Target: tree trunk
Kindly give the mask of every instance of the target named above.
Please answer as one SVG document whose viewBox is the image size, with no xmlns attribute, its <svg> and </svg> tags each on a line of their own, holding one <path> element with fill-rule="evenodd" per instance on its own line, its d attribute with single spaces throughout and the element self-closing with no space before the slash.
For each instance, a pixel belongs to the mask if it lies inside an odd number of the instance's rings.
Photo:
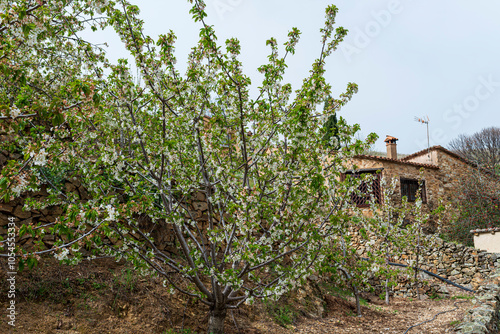
<svg viewBox="0 0 500 334">
<path fill-rule="evenodd" d="M 348 273 L 346 269 L 339 265 L 339 269 L 342 271 L 346 278 L 346 280 L 350 285 L 354 294 L 356 302 L 356 308 L 358 317 L 362 316 L 361 312 L 360 303 L 360 295 L 356 285 L 355 286 L 354 280 L 350 274 Z M 344 257 L 345 259 L 345 254 Z"/>
<path fill-rule="evenodd" d="M 211 309 L 209 313 L 209 317 L 208 334 L 224 334 L 224 323 L 227 311 L 226 309 Z"/>
<path fill-rule="evenodd" d="M 389 278 L 387 277 L 385 281 L 385 301 L 386 305 L 389 305 Z M 386 247 L 386 268 L 387 274 L 385 275 L 389 276 L 389 248 L 387 244 Z"/>
<path fill-rule="evenodd" d="M 351 284 L 354 292 L 356 303 L 356 309 L 357 315 L 358 317 L 362 317 L 362 315 L 360 305 L 360 296 L 359 291 L 356 286 L 355 286 L 354 283 Z"/>
<path fill-rule="evenodd" d="M 388 279 L 386 279 L 385 282 L 385 301 L 386 305 L 389 305 L 390 302 L 389 297 L 389 292 Z"/>
<path fill-rule="evenodd" d="M 418 300 L 422 300 L 421 299 L 419 288 L 420 284 L 419 282 L 418 271 L 419 265 L 420 245 L 420 223 L 418 226 L 418 233 L 417 244 L 416 255 L 415 274 L 415 279 L 417 290 L 417 296 Z"/>
</svg>

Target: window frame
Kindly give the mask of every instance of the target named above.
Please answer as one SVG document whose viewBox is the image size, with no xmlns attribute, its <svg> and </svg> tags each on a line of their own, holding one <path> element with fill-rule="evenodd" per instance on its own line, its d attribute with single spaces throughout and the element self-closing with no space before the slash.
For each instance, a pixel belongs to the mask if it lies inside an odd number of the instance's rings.
<svg viewBox="0 0 500 334">
<path fill-rule="evenodd" d="M 372 193 L 376 193 L 374 195 L 377 204 L 383 204 L 383 195 L 381 187 L 381 173 L 384 168 L 373 168 L 370 169 L 349 170 L 341 174 L 341 181 L 344 181 L 349 174 L 351 178 L 352 177 L 361 178 L 361 174 L 369 174 L 374 175 L 374 183 Z M 351 202 L 355 203 L 356 207 L 363 208 L 367 208 L 371 206 L 368 202 L 370 199 L 370 193 L 367 192 L 369 186 L 363 181 L 357 189 L 364 188 L 367 190 L 362 192 L 366 195 L 362 197 L 355 194 L 351 194 Z M 364 197 L 365 199 L 364 203 L 360 203 Z"/>
<path fill-rule="evenodd" d="M 407 197 L 407 201 L 411 203 L 415 202 L 417 197 L 416 196 L 418 190 L 420 186 L 420 182 L 422 182 L 422 186 L 420 190 L 421 191 L 420 195 L 422 200 L 422 203 L 427 203 L 427 195 L 426 184 L 425 180 L 420 180 L 412 178 L 404 177 L 400 177 L 400 187 L 401 201 L 404 195 L 405 196 Z M 411 188 L 412 186 L 415 192 L 413 196 L 414 197 L 413 199 L 410 195 Z M 405 195 L 403 192 L 404 189 L 407 193 Z M 406 185 L 406 188 L 403 186 Z M 416 190 L 415 188 L 416 185 Z"/>
</svg>

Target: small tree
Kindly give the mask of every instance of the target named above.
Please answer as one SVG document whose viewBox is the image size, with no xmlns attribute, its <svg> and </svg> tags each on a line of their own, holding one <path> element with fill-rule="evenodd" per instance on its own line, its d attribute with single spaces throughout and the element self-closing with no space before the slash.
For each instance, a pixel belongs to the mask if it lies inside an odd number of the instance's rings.
<svg viewBox="0 0 500 334">
<path fill-rule="evenodd" d="M 398 179 L 394 178 L 389 181 L 383 176 L 380 183 L 383 201 L 380 204 L 372 195 L 370 201 L 369 200 L 372 217 L 364 217 L 363 222 L 366 229 L 374 239 L 370 240 L 367 244 L 370 246 L 371 250 L 368 254 L 370 262 L 372 262 L 372 272 L 383 280 L 385 284 L 384 288 L 385 292 L 385 303 L 389 305 L 390 299 L 390 294 L 389 289 L 398 272 L 390 265 L 391 259 L 395 256 L 400 255 L 402 251 L 408 249 L 411 242 L 410 236 L 412 232 L 405 223 L 408 213 L 407 199 L 403 196 L 402 204 L 396 204 L 395 190 Z"/>
<path fill-rule="evenodd" d="M 342 205 L 348 208 L 346 216 L 337 216 L 336 227 L 336 236 L 328 246 L 324 248 L 325 252 L 325 260 L 321 267 L 321 272 L 331 274 L 332 281 L 351 290 L 355 298 L 356 304 L 356 309 L 358 317 L 362 316 L 360 301 L 361 293 L 366 290 L 372 289 L 368 279 L 372 274 L 371 272 L 372 262 L 362 257 L 357 253 L 360 242 L 368 243 L 370 237 L 362 223 L 362 219 L 356 216 L 361 214 L 357 210 L 356 205 L 352 200 L 352 195 L 356 194 L 359 190 L 359 186 L 364 182 L 369 182 L 364 178 L 352 177 L 346 177 L 343 182 L 345 194 Z M 358 238 L 353 240 L 353 232 L 358 232 Z M 369 138 L 367 142 L 374 142 L 376 138 Z M 367 254 L 373 259 L 372 253 Z"/>
<path fill-rule="evenodd" d="M 421 171 L 419 177 L 419 187 L 415 195 L 415 201 L 409 202 L 406 196 L 400 198 L 395 193 L 398 178 L 393 178 L 389 185 L 383 177 L 380 184 L 383 190 L 383 203 L 379 204 L 372 198 L 370 206 L 374 216 L 365 220 L 367 224 L 366 229 L 379 240 L 372 240 L 371 245 L 373 249 L 369 256 L 378 270 L 373 271 L 385 280 L 385 302 L 389 305 L 389 287 L 399 272 L 390 268 L 391 258 L 399 258 L 403 252 L 414 254 L 414 260 L 409 259 L 407 269 L 408 278 L 412 273 L 418 299 L 420 299 L 420 284 L 418 274 L 421 256 L 428 247 L 431 239 L 423 236 L 423 228 L 429 219 L 430 215 L 424 208 L 422 199 L 423 171 Z M 440 217 L 444 208 L 440 207 L 433 212 Z"/>
<path fill-rule="evenodd" d="M 408 203 L 406 197 L 404 200 L 405 204 L 410 206 L 407 211 L 411 214 L 412 223 L 407 225 L 406 228 L 408 230 L 409 244 L 409 249 L 413 248 L 413 251 L 415 255 L 415 259 L 413 263 L 414 269 L 414 281 L 416 289 L 417 297 L 420 301 L 421 298 L 420 293 L 420 283 L 418 274 L 420 263 L 420 257 L 423 249 L 427 246 L 426 239 L 423 238 L 422 229 L 424 225 L 428 222 L 430 215 L 423 210 L 422 192 L 423 184 L 423 173 L 421 172 L 419 179 L 419 187 L 416 193 L 416 198 L 413 204 Z"/>
<path fill-rule="evenodd" d="M 256 298 L 277 297 L 298 284 L 312 270 L 314 263 L 322 258 L 322 249 L 335 235 L 336 217 L 345 214 L 345 208 L 340 205 L 343 185 L 338 181 L 343 160 L 362 151 L 364 144 L 352 138 L 358 127 L 349 127 L 341 117 L 337 123 L 338 137 L 345 145 L 333 154 L 322 146 L 323 125 L 330 116 L 347 102 L 357 90 L 356 84 L 349 84 L 345 93 L 333 101 L 335 109 L 316 110 L 332 92 L 324 77 L 325 58 L 335 50 L 348 32 L 341 27 L 334 29 L 337 7 L 327 7 L 325 27 L 321 31 L 322 44 L 321 51 L 302 87 L 294 92 L 290 85 L 282 82 L 287 56 L 294 53 L 300 33 L 295 27 L 291 31 L 282 57 L 275 39 L 266 41 L 271 49 L 269 63 L 258 68 L 264 78 L 255 98 L 250 97 L 250 79 L 244 75 L 239 59 L 240 47 L 237 39 L 226 40 L 225 51 L 218 44 L 212 27 L 205 23 L 204 1 L 195 0 L 191 10 L 194 20 L 201 23 L 200 41 L 190 52 L 187 71 L 184 77 L 175 68 L 174 45 L 176 37 L 172 31 L 155 40 L 143 33 L 138 7 L 123 1 L 99 3 L 99 11 L 103 11 L 133 57 L 144 81 L 140 84 L 130 75 L 126 59 L 109 66 L 110 73 L 105 80 L 85 83 L 78 81 L 63 87 L 64 94 L 78 101 L 78 108 L 67 108 L 59 120 L 50 127 L 33 127 L 22 136 L 13 138 L 25 157 L 23 162 L 11 161 L 2 171 L 0 194 L 5 202 L 11 200 L 26 191 L 48 186 L 50 195 L 44 203 L 28 198 L 24 209 L 38 210 L 51 205 L 62 205 L 64 212 L 51 227 L 51 233 L 66 236 L 65 240 L 55 244 L 58 259 L 71 263 L 81 261 L 83 245 L 93 249 L 94 255 L 101 254 L 124 258 L 143 273 L 157 273 L 163 277 L 165 285 L 197 299 L 209 308 L 209 333 L 222 333 L 226 312 Z M 166 252 L 142 225 L 140 217 L 147 217 L 153 224 L 170 227 L 175 238 L 175 251 Z M 82 200 L 53 180 L 77 179 L 88 194 L 88 199 Z M 20 231 L 43 237 L 44 229 L 26 224 Z M 9 130 L 19 125 L 23 121 L 7 114 Z M 94 57 L 80 59 L 90 67 L 97 66 Z M 197 213 L 192 207 L 195 197 L 203 210 Z M 54 249 L 31 253 L 21 250 L 27 257 Z M 40 115 L 27 104 L 25 111 Z"/>
<path fill-rule="evenodd" d="M 355 217 L 346 217 L 339 222 L 337 235 L 333 242 L 325 248 L 325 259 L 321 269 L 321 273 L 330 273 L 332 281 L 339 285 L 347 288 L 351 290 L 355 299 L 357 316 L 362 317 L 360 298 L 361 300 L 361 293 L 366 290 L 371 288 L 368 279 L 370 276 L 370 271 L 371 263 L 362 258 L 357 254 L 357 250 L 353 242 L 352 237 L 349 233 L 358 222 Z M 363 228 L 359 230 L 362 240 L 367 241 L 368 237 L 365 230 Z"/>
</svg>

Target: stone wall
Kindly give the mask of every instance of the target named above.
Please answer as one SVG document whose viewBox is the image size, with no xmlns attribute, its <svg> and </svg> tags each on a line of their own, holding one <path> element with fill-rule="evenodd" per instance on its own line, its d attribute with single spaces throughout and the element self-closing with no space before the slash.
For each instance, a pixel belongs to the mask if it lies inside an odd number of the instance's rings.
<svg viewBox="0 0 500 334">
<path fill-rule="evenodd" d="M 412 165 L 402 164 L 391 162 L 383 162 L 384 171 L 382 173 L 390 183 L 390 179 L 397 178 L 399 181 L 401 178 L 414 179 L 418 179 L 422 169 L 422 175 L 425 182 L 426 198 L 427 200 L 423 207 L 433 209 L 439 204 L 437 200 L 439 197 L 439 181 L 436 174 L 437 169 Z M 395 192 L 396 196 L 395 201 L 401 201 L 401 191 L 400 182 L 397 182 Z"/>
<path fill-rule="evenodd" d="M 423 205 L 423 211 L 429 213 L 437 208 L 439 204 L 439 199 L 442 195 L 441 188 L 441 182 L 439 179 L 439 168 L 435 166 L 409 163 L 384 158 L 364 156 L 352 159 L 349 165 L 354 165 L 361 169 L 367 169 L 378 168 L 382 169 L 380 174 L 389 182 L 394 178 L 400 180 L 401 178 L 414 179 L 419 179 L 421 172 L 425 183 L 427 201 Z M 400 203 L 402 198 L 400 182 L 397 182 L 393 198 L 391 199 L 394 204 Z M 436 225 L 432 216 L 427 227 L 431 233 L 436 232 Z M 362 209 L 365 215 L 370 215 L 370 208 Z"/>
<path fill-rule="evenodd" d="M 30 196 L 41 201 L 49 195 L 43 186 L 39 192 L 26 194 L 6 204 L 0 199 L 0 236 L 4 241 L 6 238 L 9 218 L 13 218 L 17 228 L 23 225 L 43 225 L 46 232 L 42 240 L 44 246 L 48 249 L 52 247 L 61 237 L 50 234 L 49 230 L 52 224 L 64 211 L 58 206 L 53 206 L 42 210 L 22 211 L 26 197 Z M 155 241 L 158 249 L 172 252 L 176 252 L 175 239 L 171 225 L 167 224 L 163 221 L 154 224 L 147 215 L 135 216 L 139 224 L 140 228 L 151 234 Z M 206 230 L 208 226 L 208 207 L 206 198 L 204 193 L 198 192 L 188 201 L 187 205 L 190 215 L 186 214 L 186 218 L 193 217 L 201 230 Z M 80 201 L 84 202 L 90 199 L 89 194 L 77 179 L 64 181 L 63 191 L 67 193 L 72 193 L 76 194 Z M 22 160 L 23 156 L 21 154 L 0 150 L 0 172 L 8 160 Z M 30 235 L 26 234 L 16 240 L 16 245 L 30 251 L 34 241 Z M 118 241 L 109 239 L 105 241 L 115 245 Z"/>
<path fill-rule="evenodd" d="M 466 177 L 472 173 L 478 173 L 482 176 L 494 182 L 498 183 L 499 179 L 475 167 L 473 163 L 469 162 L 452 152 L 440 146 L 431 147 L 431 158 L 429 162 L 426 151 L 423 151 L 416 155 L 411 155 L 402 159 L 406 162 L 421 163 L 426 162 L 438 166 L 439 168 L 436 172 L 436 176 L 439 180 L 439 190 L 437 193 L 440 197 L 447 201 L 454 201 L 457 195 L 457 191 L 464 179 Z"/>
<path fill-rule="evenodd" d="M 23 225 L 31 225 L 35 226 L 39 224 L 44 226 L 45 234 L 41 240 L 46 248 L 49 249 L 54 245 L 55 241 L 61 239 L 61 237 L 50 234 L 50 228 L 58 217 L 64 212 L 59 206 L 54 206 L 39 210 L 25 211 L 23 210 L 24 202 L 27 196 L 26 195 L 7 203 L 2 203 L 0 200 L 0 237 L 5 239 L 7 234 L 7 227 L 9 220 L 13 218 L 16 227 L 19 228 Z M 29 234 L 25 234 L 20 238 L 16 239 L 16 245 L 30 251 L 33 245 L 34 239 Z M 29 193 L 30 197 L 41 200 L 49 195 L 44 187 L 43 189 L 35 193 Z M 67 188 L 72 188 L 72 191 L 78 192 L 78 187 L 74 184 L 67 182 L 66 185 Z M 81 196 L 85 199 L 85 194 Z"/>
<path fill-rule="evenodd" d="M 64 213 L 60 206 L 54 206 L 41 210 L 23 211 L 24 202 L 27 195 L 26 195 L 8 203 L 3 203 L 0 200 L 0 240 L 5 240 L 7 236 L 9 218 L 14 220 L 16 227 L 19 228 L 23 225 L 43 225 L 46 233 L 41 240 L 46 249 L 50 249 L 57 240 L 67 241 L 62 237 L 51 234 L 49 229 L 58 217 Z M 162 220 L 155 223 L 146 215 L 137 215 L 135 218 L 143 232 L 148 232 L 153 238 L 158 249 L 174 253 L 178 251 L 176 246 L 174 233 L 171 225 Z M 198 224 L 198 228 L 203 231 L 208 228 L 208 206 L 205 195 L 199 191 L 188 201 L 187 206 L 191 215 L 186 214 L 186 219 L 191 219 L 191 216 Z M 66 181 L 65 186 L 66 192 L 76 192 L 79 196 L 80 200 L 84 201 L 89 198 L 87 193 L 83 187 L 76 181 Z M 40 240 L 33 239 L 30 235 L 26 234 L 16 240 L 16 245 L 24 249 L 29 251 L 33 249 L 33 243 Z M 49 194 L 43 189 L 36 193 L 29 193 L 30 196 L 41 200 Z M 120 244 L 120 241 L 105 237 L 105 243 L 114 244 Z"/>
<path fill-rule="evenodd" d="M 428 245 L 423 253 L 419 256 L 419 268 L 426 270 L 467 288 L 476 290 L 485 283 L 494 272 L 500 268 L 500 254 L 490 253 L 461 245 L 460 244 L 448 243 L 437 237 L 428 235 L 423 237 Z M 448 294 L 450 290 L 455 288 L 446 283 L 423 272 L 420 272 L 420 278 L 428 283 L 421 287 L 421 293 L 431 295 L 439 294 L 444 295 Z M 410 278 L 405 273 L 398 276 L 398 283 L 393 289 L 394 295 L 409 297 L 416 297 L 416 292 L 415 287 Z M 357 249 L 356 253 L 361 257 L 371 248 L 360 237 L 358 232 L 353 231 L 351 233 L 353 243 Z M 392 257 L 391 262 L 408 265 L 414 265 L 416 257 L 412 252 L 404 251 L 400 255 Z M 383 283 L 373 280 L 372 283 L 381 287 Z M 373 235 L 372 239 L 377 239 Z"/>
<path fill-rule="evenodd" d="M 439 176 L 441 183 L 441 196 L 445 201 L 452 202 L 456 200 L 457 192 L 460 188 L 460 184 L 463 182 L 464 178 L 472 173 L 477 172 L 477 170 L 470 165 L 444 152 L 439 150 L 437 154 L 438 163 L 440 167 Z"/>
<path fill-rule="evenodd" d="M 0 200 L 0 236 L 5 240 L 7 233 L 8 218 L 13 218 L 17 228 L 24 224 L 37 224 L 46 225 L 54 222 L 57 217 L 63 213 L 60 207 L 54 207 L 45 209 L 38 211 L 23 211 L 23 207 L 26 196 L 24 196 L 7 203 Z M 8 160 L 22 160 L 22 155 L 17 153 L 10 153 L 4 150 L 0 150 L 0 172 Z M 28 249 L 33 240 L 27 235 L 26 235 L 16 241 L 17 245 Z M 50 247 L 54 244 L 56 237 L 52 235 L 51 236 L 49 231 L 42 240 L 46 247 Z M 49 196 L 44 187 L 36 193 L 30 193 L 32 197 L 40 199 Z M 78 185 L 74 185 L 68 182 L 67 187 L 71 186 L 74 191 L 78 191 Z M 45 227 L 46 231 L 48 231 L 49 227 Z"/>
<path fill-rule="evenodd" d="M 479 334 L 498 333 L 500 328 L 500 268 L 498 268 L 478 290 L 476 296 L 472 301 L 475 306 L 467 311 L 461 324 L 456 327 L 455 333 L 466 334 Z"/>
</svg>

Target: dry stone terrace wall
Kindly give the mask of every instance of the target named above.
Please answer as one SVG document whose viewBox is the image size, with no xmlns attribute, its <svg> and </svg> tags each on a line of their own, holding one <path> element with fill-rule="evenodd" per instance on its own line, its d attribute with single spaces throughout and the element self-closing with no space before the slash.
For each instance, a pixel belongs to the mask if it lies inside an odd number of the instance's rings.
<svg viewBox="0 0 500 334">
<path fill-rule="evenodd" d="M 475 306 L 467 311 L 461 324 L 458 325 L 455 332 L 462 334 L 476 334 L 499 333 L 500 325 L 500 268 L 499 267 L 479 289 L 474 300 L 472 301 Z"/>
<path fill-rule="evenodd" d="M 60 239 L 61 237 L 50 234 L 49 227 L 63 211 L 60 207 L 54 206 L 46 209 L 29 211 L 23 211 L 23 207 L 24 197 L 8 203 L 0 203 L 0 237 L 6 239 L 9 220 L 8 219 L 13 217 L 17 228 L 24 224 L 43 225 L 49 225 L 45 227 L 46 233 L 41 241 L 47 249 L 51 248 L 56 240 Z M 140 228 L 145 232 L 149 232 L 154 239 L 159 250 L 166 250 L 173 253 L 177 252 L 173 230 L 170 225 L 163 222 L 154 223 L 145 215 L 135 217 L 139 223 Z M 194 218 L 201 230 L 206 230 L 208 227 L 208 208 L 204 193 L 197 193 L 188 203 L 190 215 L 185 214 L 187 219 Z M 16 240 L 16 244 L 24 249 L 31 250 L 34 241 L 30 235 L 26 234 Z M 67 190 L 78 191 L 78 186 L 68 181 L 66 185 Z M 46 191 L 43 190 L 31 196 L 40 199 L 48 195 Z M 120 244 L 119 240 L 110 239 L 106 241 L 113 244 Z"/>
<path fill-rule="evenodd" d="M 435 236 L 428 236 L 424 236 L 429 246 L 419 257 L 419 267 L 465 287 L 475 290 L 484 285 L 495 271 L 500 269 L 500 254 L 490 253 L 461 245 L 452 243 L 445 242 L 441 239 Z M 421 292 L 432 295 L 436 293 L 446 295 L 452 287 L 438 279 L 424 273 L 420 271 L 420 277 L 429 283 L 423 286 Z M 400 296 L 411 297 L 416 296 L 416 292 L 413 284 L 408 276 L 404 274 L 399 276 L 397 285 L 393 289 L 393 293 Z M 358 232 L 352 230 L 352 242 L 357 248 L 357 254 L 362 257 L 370 250 L 370 246 L 365 243 L 360 237 Z M 392 258 L 392 262 L 408 265 L 414 265 L 415 255 L 411 252 L 402 252 L 401 254 Z M 376 285 L 383 285 L 375 280 L 372 283 Z M 372 237 L 376 240 L 376 236 Z"/>
<path fill-rule="evenodd" d="M 30 235 L 26 234 L 21 237 L 16 239 L 16 245 L 28 251 L 32 249 L 34 241 L 42 241 L 45 248 L 50 249 L 54 244 L 58 240 L 66 241 L 64 236 L 61 237 L 50 234 L 50 230 L 51 225 L 64 211 L 58 206 L 54 206 L 39 210 L 26 211 L 22 210 L 26 196 L 26 195 L 4 204 L 0 199 L 0 237 L 5 241 L 8 231 L 9 218 L 13 218 L 17 228 L 20 228 L 23 224 L 44 225 L 45 234 L 41 240 L 34 240 Z M 163 251 L 164 250 L 174 253 L 178 251 L 175 242 L 174 234 L 170 225 L 163 222 L 153 223 L 149 217 L 143 215 L 135 217 L 139 223 L 140 228 L 145 232 L 148 232 L 154 239 L 158 249 Z M 187 204 L 190 214 L 186 214 L 187 219 L 194 218 L 201 230 L 206 230 L 208 227 L 208 208 L 206 198 L 203 193 L 199 192 L 194 194 Z M 90 199 L 86 191 L 76 179 L 71 181 L 65 181 L 64 186 L 66 192 L 72 192 L 77 194 L 82 202 Z M 30 197 L 41 200 L 48 196 L 47 189 L 44 188 L 36 193 L 29 193 Z M 112 244 L 119 244 L 120 240 L 107 239 L 105 242 Z M 7 155 L 8 159 L 18 158 L 20 157 L 11 157 Z M 1 157 L 4 160 L 8 160 Z"/>
<path fill-rule="evenodd" d="M 22 224 L 28 225 L 32 224 L 35 225 L 39 223 L 42 225 L 47 225 L 54 222 L 57 217 L 63 213 L 62 209 L 59 207 L 54 207 L 40 210 L 40 211 L 23 211 L 24 198 L 20 198 L 8 203 L 4 203 L 0 202 L 0 236 L 5 240 L 7 233 L 7 226 L 9 222 L 9 218 L 14 218 L 14 222 L 17 227 L 24 225 Z M 50 249 L 56 240 L 55 236 L 50 234 L 48 227 L 46 229 L 47 234 L 43 238 L 43 242 L 46 247 Z M 25 235 L 15 242 L 19 246 L 29 248 L 33 241 L 29 235 Z M 32 196 L 36 198 L 41 198 L 48 195 L 45 190 L 42 190 Z"/>
<path fill-rule="evenodd" d="M 24 195 L 6 204 L 0 199 L 0 236 L 4 241 L 7 235 L 9 218 L 14 218 L 14 222 L 18 228 L 24 224 L 41 225 L 48 225 L 44 227 L 46 233 L 41 241 L 47 249 L 51 248 L 57 240 L 65 241 L 63 237 L 52 235 L 49 230 L 50 226 L 64 211 L 58 206 L 53 206 L 42 210 L 24 211 L 23 209 L 24 201 L 28 194 Z M 177 252 L 174 235 L 171 226 L 161 221 L 155 224 L 145 215 L 134 217 L 138 220 L 140 228 L 149 233 L 154 239 L 159 250 L 166 250 L 172 252 Z M 198 192 L 189 199 L 186 204 L 190 214 L 185 213 L 187 219 L 194 218 L 201 230 L 206 230 L 208 226 L 208 208 L 206 198 L 204 193 Z M 77 179 L 61 181 L 64 183 L 63 191 L 69 193 L 76 193 L 80 201 L 84 202 L 90 199 L 89 195 L 86 190 Z M 21 154 L 0 150 L 0 171 L 8 160 L 22 160 L 23 158 Z M 27 250 L 32 250 L 33 242 L 41 240 L 33 240 L 30 235 L 26 234 L 16 240 L 16 245 Z M 47 190 L 43 186 L 41 190 L 35 193 L 30 193 L 29 196 L 41 200 L 48 196 Z M 114 244 L 119 243 L 119 240 L 110 240 L 105 241 Z M 0 135 L 0 140 L 4 139 Z"/>
</svg>

